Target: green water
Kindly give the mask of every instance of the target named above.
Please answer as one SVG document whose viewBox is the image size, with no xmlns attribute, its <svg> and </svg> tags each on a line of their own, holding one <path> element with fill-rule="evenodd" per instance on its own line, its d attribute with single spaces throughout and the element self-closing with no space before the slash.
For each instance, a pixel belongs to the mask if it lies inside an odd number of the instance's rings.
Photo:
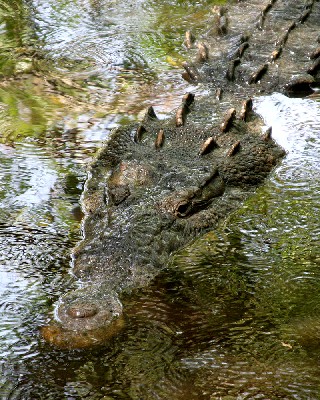
<svg viewBox="0 0 320 400">
<path fill-rule="evenodd" d="M 289 153 L 266 184 L 218 231 L 209 234 L 175 256 L 166 270 L 149 286 L 124 299 L 126 326 L 121 334 L 101 347 L 84 351 L 61 351 L 46 344 L 39 335 L 39 326 L 46 324 L 56 300 L 72 286 L 69 252 L 81 236 L 79 200 L 86 174 L 86 166 L 113 126 L 140 118 L 141 111 L 151 104 L 156 105 L 157 113 L 164 116 L 181 102 L 181 96 L 190 86 L 181 79 L 181 62 L 188 54 L 182 44 L 185 30 L 192 27 L 196 34 L 205 31 L 208 13 L 214 1 L 89 1 L 0 0 L 0 183 L 0 399 L 249 399 L 318 399 L 320 395 L 319 357 L 320 334 L 319 299 L 320 280 L 319 268 L 320 106 L 316 101 L 285 98 L 277 94 L 257 100 L 258 110 L 272 127 L 275 138 Z"/>
</svg>

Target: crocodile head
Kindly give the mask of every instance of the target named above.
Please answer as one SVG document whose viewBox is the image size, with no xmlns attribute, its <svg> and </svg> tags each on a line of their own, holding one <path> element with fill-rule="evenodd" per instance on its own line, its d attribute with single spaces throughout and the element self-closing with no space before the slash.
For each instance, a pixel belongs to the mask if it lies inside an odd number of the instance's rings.
<svg viewBox="0 0 320 400">
<path fill-rule="evenodd" d="M 272 141 L 270 129 L 261 135 L 263 122 L 253 111 L 251 98 L 258 95 L 281 91 L 291 95 L 304 93 L 319 83 L 320 65 L 318 49 L 310 53 L 317 44 L 318 31 L 314 23 L 319 20 L 320 8 L 315 0 L 305 2 L 289 0 L 285 4 L 286 12 L 274 1 L 270 1 L 261 12 L 260 5 L 257 14 L 259 20 L 248 20 L 245 8 L 253 6 L 248 2 L 237 2 L 226 9 L 215 7 L 216 32 L 220 37 L 218 41 L 208 33 L 207 43 L 198 43 L 199 53 L 194 62 L 183 63 L 186 79 L 195 83 L 209 83 L 210 88 L 203 98 L 193 103 L 194 95 L 187 94 L 174 114 L 165 120 L 159 120 L 151 106 L 141 122 L 114 130 L 108 143 L 103 146 L 92 165 L 83 196 L 83 209 L 86 216 L 83 225 L 84 239 L 74 252 L 73 274 L 84 284 L 82 288 L 62 298 L 56 308 L 55 323 L 43 329 L 43 335 L 49 341 L 58 345 L 76 347 L 99 343 L 115 334 L 123 325 L 120 293 L 146 285 L 165 266 L 171 253 L 187 244 L 198 234 L 214 228 L 231 212 L 237 209 L 243 202 L 263 181 L 285 153 Z M 193 52 L 194 38 L 188 33 L 185 45 Z M 307 49 L 300 44 L 310 42 L 308 58 L 305 53 Z M 282 20 L 285 14 L 291 20 Z M 219 47 L 221 51 L 208 51 Z M 264 27 L 269 30 L 266 36 Z"/>
<path fill-rule="evenodd" d="M 121 295 L 148 284 L 167 264 L 170 254 L 185 245 L 198 234 L 213 228 L 229 213 L 238 208 L 246 197 L 263 181 L 284 153 L 273 141 L 269 134 L 261 135 L 260 126 L 262 121 L 249 109 L 247 121 L 237 118 L 235 108 L 222 113 L 220 122 L 204 129 L 190 120 L 177 127 L 180 117 L 186 118 L 180 107 L 177 112 L 179 120 L 170 118 L 162 121 L 150 115 L 150 109 L 141 125 L 131 125 L 115 130 L 110 139 L 97 156 L 92 165 L 82 198 L 82 206 L 86 216 L 83 223 L 84 240 L 73 250 L 73 274 L 80 279 L 82 287 L 62 297 L 56 306 L 55 319 L 50 325 L 42 328 L 42 335 L 49 342 L 63 348 L 76 348 L 90 346 L 101 343 L 118 333 L 124 325 Z"/>
</svg>

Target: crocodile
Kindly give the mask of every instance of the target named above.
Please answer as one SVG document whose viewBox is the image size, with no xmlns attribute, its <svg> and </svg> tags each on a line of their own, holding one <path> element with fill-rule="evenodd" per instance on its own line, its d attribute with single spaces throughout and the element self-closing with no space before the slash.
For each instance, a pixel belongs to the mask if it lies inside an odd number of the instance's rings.
<svg viewBox="0 0 320 400">
<path fill-rule="evenodd" d="M 171 255 L 201 234 L 216 227 L 261 185 L 286 153 L 272 138 L 272 128 L 265 129 L 262 119 L 255 112 L 254 97 L 279 91 L 291 96 L 310 95 L 319 84 L 319 41 L 320 2 L 316 0 L 299 1 L 287 0 L 244 0 L 224 6 L 215 6 L 209 13 L 208 31 L 198 40 L 191 31 L 186 32 L 184 44 L 190 53 L 190 60 L 183 63 L 183 78 L 206 88 L 208 93 L 197 98 L 190 92 L 185 94 L 179 107 L 167 119 L 159 120 L 153 107 L 149 107 L 141 121 L 114 130 L 91 164 L 81 201 L 85 217 L 83 223 L 83 239 L 72 252 L 72 272 L 79 282 L 79 288 L 62 296 L 56 305 L 54 321 L 41 328 L 42 335 L 49 342 L 62 348 L 77 348 L 100 344 L 120 332 L 125 323 L 123 306 L 121 302 L 121 295 L 150 283 L 168 263 Z"/>
</svg>

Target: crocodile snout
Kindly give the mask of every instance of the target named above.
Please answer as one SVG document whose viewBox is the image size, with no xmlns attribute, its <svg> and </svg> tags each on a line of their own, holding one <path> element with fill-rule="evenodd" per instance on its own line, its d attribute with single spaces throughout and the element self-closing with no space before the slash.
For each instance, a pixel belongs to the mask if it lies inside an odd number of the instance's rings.
<svg viewBox="0 0 320 400">
<path fill-rule="evenodd" d="M 101 344 L 115 335 L 124 327 L 124 321 L 122 313 L 122 305 L 116 294 L 103 285 L 96 285 L 89 285 L 69 293 L 60 299 L 57 305 L 55 312 L 55 319 L 47 326 L 41 327 L 41 333 L 45 340 L 52 344 L 61 348 L 83 348 Z"/>
</svg>

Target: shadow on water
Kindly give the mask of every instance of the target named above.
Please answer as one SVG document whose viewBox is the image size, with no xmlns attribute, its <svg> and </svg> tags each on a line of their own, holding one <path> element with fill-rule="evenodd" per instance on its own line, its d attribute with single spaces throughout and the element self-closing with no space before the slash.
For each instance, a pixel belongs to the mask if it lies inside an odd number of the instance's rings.
<svg viewBox="0 0 320 400">
<path fill-rule="evenodd" d="M 319 223 L 319 103 L 309 100 L 289 99 L 277 94 L 259 99 L 257 109 L 264 117 L 267 125 L 272 123 L 274 137 L 289 153 L 268 182 L 217 232 L 208 234 L 177 254 L 164 272 L 151 285 L 124 298 L 126 325 L 122 333 L 104 345 L 89 351 L 60 351 L 49 346 L 39 338 L 38 326 L 45 324 L 49 310 L 58 297 L 74 284 L 68 273 L 70 250 L 79 238 L 80 211 L 78 203 L 85 175 L 84 166 L 112 125 L 136 118 L 139 111 L 156 99 L 163 113 L 175 106 L 185 88 L 176 71 L 183 56 L 181 45 L 183 32 L 192 25 L 201 32 L 200 20 L 205 21 L 205 13 L 212 2 L 84 1 L 26 1 L 28 8 L 20 1 L 1 1 L 1 41 L 7 45 L 1 52 L 1 71 L 4 77 L 0 89 L 2 129 L 0 151 L 0 397 L 4 399 L 257 399 L 318 399 L 320 390 L 319 361 Z M 65 90 L 43 83 L 41 76 L 27 73 L 31 65 L 43 71 L 49 59 L 54 68 L 67 78 L 65 85 L 82 93 L 68 104 Z M 39 64 L 40 57 L 32 52 L 36 42 L 37 51 L 46 56 L 45 64 Z M 13 14 L 20 23 L 14 24 Z M 117 113 L 119 119 L 110 118 Z"/>
</svg>

